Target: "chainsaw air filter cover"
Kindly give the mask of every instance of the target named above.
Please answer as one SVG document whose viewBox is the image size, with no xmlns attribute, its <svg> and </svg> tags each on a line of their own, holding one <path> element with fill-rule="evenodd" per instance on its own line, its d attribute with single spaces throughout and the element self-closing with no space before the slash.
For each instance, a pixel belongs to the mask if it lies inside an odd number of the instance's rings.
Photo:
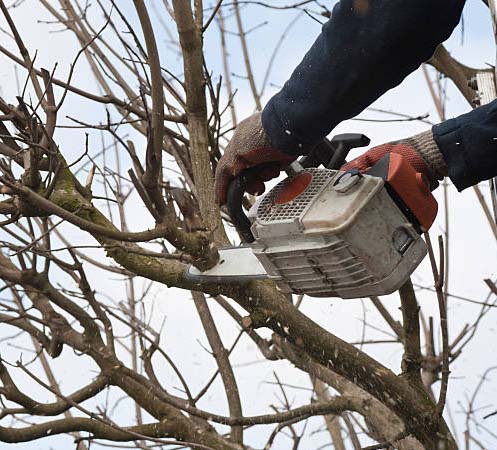
<svg viewBox="0 0 497 450">
<path fill-rule="evenodd" d="M 391 196 L 382 178 L 365 174 L 314 168 L 310 168 L 284 180 L 263 197 L 258 200 L 249 213 L 255 240 L 251 245 L 253 251 L 269 275 L 283 291 L 318 297 L 332 297 L 353 298 L 391 293 L 400 288 L 427 253 L 426 246 L 419 233 Z"/>
</svg>

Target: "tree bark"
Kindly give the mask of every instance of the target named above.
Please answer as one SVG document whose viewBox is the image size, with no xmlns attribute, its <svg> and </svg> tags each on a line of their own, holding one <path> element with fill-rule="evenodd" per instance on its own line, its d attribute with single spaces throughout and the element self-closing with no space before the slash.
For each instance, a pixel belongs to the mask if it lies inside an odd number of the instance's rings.
<svg viewBox="0 0 497 450">
<path fill-rule="evenodd" d="M 205 87 L 206 83 L 203 68 L 202 31 L 195 22 L 191 5 L 189 0 L 172 0 L 182 50 L 186 93 L 186 105 L 191 148 L 190 154 L 198 201 L 202 218 L 207 229 L 213 234 L 214 240 L 218 245 L 228 242 L 221 219 L 220 212 L 215 200 L 212 169 L 209 156 L 209 144 Z"/>
</svg>

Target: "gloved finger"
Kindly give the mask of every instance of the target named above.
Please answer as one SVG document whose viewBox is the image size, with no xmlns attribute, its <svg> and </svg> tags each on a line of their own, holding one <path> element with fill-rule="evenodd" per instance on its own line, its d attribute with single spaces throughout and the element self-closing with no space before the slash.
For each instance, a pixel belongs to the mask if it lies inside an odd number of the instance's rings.
<svg viewBox="0 0 497 450">
<path fill-rule="evenodd" d="M 428 174 L 429 170 L 424 160 L 414 148 L 409 145 L 402 143 L 387 143 L 372 148 L 362 155 L 341 167 L 340 170 L 344 171 L 349 170 L 354 168 L 362 172 L 366 171 L 373 166 L 388 153 L 396 153 L 402 155 L 411 165 L 417 172 Z"/>
<path fill-rule="evenodd" d="M 262 194 L 265 190 L 265 186 L 263 182 L 257 179 L 252 179 L 248 184 L 246 189 L 248 193 L 249 193 L 253 195 L 258 195 Z"/>
<path fill-rule="evenodd" d="M 226 202 L 227 191 L 229 184 L 233 178 L 229 173 L 218 166 L 218 170 L 216 170 L 215 181 L 215 194 L 218 205 L 224 205 Z"/>
<path fill-rule="evenodd" d="M 268 181 L 274 178 L 278 177 L 281 171 L 281 164 L 277 162 L 267 163 L 260 166 L 257 170 L 256 176 L 259 180 L 264 181 Z"/>
<path fill-rule="evenodd" d="M 248 166 L 256 166 L 264 163 L 273 162 L 279 162 L 280 164 L 287 165 L 296 159 L 296 157 L 285 153 L 276 149 L 269 147 L 258 147 L 245 152 L 239 154 L 239 157 L 246 161 Z"/>
<path fill-rule="evenodd" d="M 257 148 L 243 154 L 233 154 L 228 146 L 225 154 L 220 160 L 216 169 L 215 182 L 215 193 L 218 204 L 222 205 L 226 203 L 226 197 L 229 184 L 239 173 L 246 169 L 253 168 L 252 178 L 258 180 L 256 188 L 252 189 L 253 193 L 260 193 L 264 192 L 263 181 L 267 181 L 278 176 L 281 170 L 293 161 L 297 157 L 288 155 L 273 149 L 269 150 L 264 148 Z M 272 159 L 267 160 L 268 157 Z"/>
<path fill-rule="evenodd" d="M 391 148 L 391 153 L 395 153 L 399 154 L 404 157 L 415 170 L 420 173 L 426 176 L 431 172 L 429 168 L 424 160 L 415 148 L 405 144 L 396 144 Z"/>
<path fill-rule="evenodd" d="M 230 183 L 237 175 L 247 168 L 247 164 L 241 159 L 235 156 L 236 157 L 223 156 L 219 161 L 216 169 L 215 180 L 215 192 L 217 203 L 223 206 L 226 202 L 227 191 Z"/>
<path fill-rule="evenodd" d="M 365 154 L 347 163 L 339 169 L 345 171 L 353 169 L 357 169 L 361 172 L 364 172 L 374 165 L 376 161 L 375 161 L 367 154 Z"/>
<path fill-rule="evenodd" d="M 344 171 L 354 169 L 364 172 L 370 168 L 378 162 L 384 155 L 390 151 L 393 146 L 390 144 L 385 144 L 372 148 L 362 155 L 349 162 L 342 166 L 340 170 Z"/>
</svg>

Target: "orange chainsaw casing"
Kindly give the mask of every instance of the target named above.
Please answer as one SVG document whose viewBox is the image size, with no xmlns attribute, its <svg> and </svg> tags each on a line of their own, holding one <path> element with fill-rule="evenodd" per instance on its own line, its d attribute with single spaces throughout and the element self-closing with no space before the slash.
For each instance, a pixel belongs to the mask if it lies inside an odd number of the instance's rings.
<svg viewBox="0 0 497 450">
<path fill-rule="evenodd" d="M 371 169 L 366 173 L 383 178 L 386 183 L 394 192 L 393 199 L 398 203 L 404 203 L 398 205 L 406 214 L 414 216 L 423 231 L 428 231 L 435 219 L 438 211 L 438 203 L 430 191 L 429 184 L 424 175 L 416 171 L 408 161 L 402 155 L 395 153 L 391 153 L 386 155 Z"/>
</svg>

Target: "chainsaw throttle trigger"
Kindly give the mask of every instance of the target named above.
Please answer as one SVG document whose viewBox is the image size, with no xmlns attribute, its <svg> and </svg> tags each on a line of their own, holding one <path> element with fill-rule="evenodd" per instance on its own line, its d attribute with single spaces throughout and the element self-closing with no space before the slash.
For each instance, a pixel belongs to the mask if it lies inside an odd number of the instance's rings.
<svg viewBox="0 0 497 450">
<path fill-rule="evenodd" d="M 228 212 L 233 224 L 244 242 L 249 243 L 253 242 L 255 239 L 251 230 L 251 225 L 250 221 L 243 210 L 243 199 L 249 179 L 248 169 L 240 173 L 237 177 L 232 180 L 228 187 L 227 194 L 227 200 L 226 204 Z"/>
</svg>

